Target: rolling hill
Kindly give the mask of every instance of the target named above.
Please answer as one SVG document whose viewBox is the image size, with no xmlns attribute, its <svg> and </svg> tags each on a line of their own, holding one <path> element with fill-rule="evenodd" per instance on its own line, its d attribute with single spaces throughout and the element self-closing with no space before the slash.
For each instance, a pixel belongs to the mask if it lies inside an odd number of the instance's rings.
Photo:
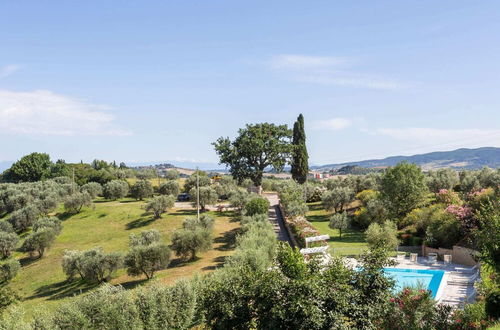
<svg viewBox="0 0 500 330">
<path fill-rule="evenodd" d="M 419 165 L 425 170 L 444 168 L 467 169 L 478 169 L 487 166 L 493 168 L 500 168 L 500 148 L 490 147 L 481 147 L 483 148 L 471 149 L 463 148 L 451 151 L 434 152 L 409 156 L 394 156 L 381 159 L 377 159 L 367 160 L 337 164 L 329 164 L 310 167 L 315 170 L 322 171 L 336 170 L 345 166 L 358 166 L 368 168 L 381 168 L 395 165 L 400 162 L 405 161 Z"/>
</svg>

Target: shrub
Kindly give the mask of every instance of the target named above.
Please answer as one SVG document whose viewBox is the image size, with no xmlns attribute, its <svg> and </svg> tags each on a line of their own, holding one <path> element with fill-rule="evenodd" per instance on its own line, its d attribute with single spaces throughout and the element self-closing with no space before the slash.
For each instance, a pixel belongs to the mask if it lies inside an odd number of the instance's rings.
<svg viewBox="0 0 500 330">
<path fill-rule="evenodd" d="M 371 247 L 376 248 L 395 249 L 399 243 L 397 236 L 397 229 L 394 223 L 390 221 L 387 221 L 380 225 L 377 223 L 372 223 L 365 232 L 366 236 L 366 241 Z"/>
<path fill-rule="evenodd" d="M 96 182 L 90 182 L 85 184 L 80 188 L 81 193 L 82 192 L 86 192 L 90 195 L 92 199 L 94 199 L 98 196 L 103 194 L 103 189 L 102 185 Z"/>
<path fill-rule="evenodd" d="M 258 198 L 251 199 L 245 206 L 245 214 L 249 216 L 252 216 L 258 214 L 267 214 L 269 210 L 270 204 L 268 200 L 264 198 L 260 197 L 256 197 Z"/>
<path fill-rule="evenodd" d="M 169 180 L 166 182 L 162 183 L 159 187 L 158 192 L 163 195 L 169 195 L 176 196 L 178 195 L 180 190 L 178 182 L 175 180 Z"/>
<path fill-rule="evenodd" d="M 454 245 L 459 241 L 461 237 L 460 230 L 460 223 L 454 216 L 450 214 L 442 213 L 440 217 L 436 217 L 431 220 L 431 222 L 427 228 L 425 241 L 429 246 L 437 248 L 440 247 L 446 248 L 450 248 Z"/>
<path fill-rule="evenodd" d="M 0 232 L 13 233 L 14 231 L 14 229 L 12 225 L 8 222 L 4 220 L 3 220 L 1 221 L 0 222 Z"/>
<path fill-rule="evenodd" d="M 229 195 L 229 202 L 231 206 L 241 213 L 243 210 L 245 206 L 252 197 L 252 194 L 251 194 L 244 189 L 240 188 L 237 189 L 232 191 Z"/>
<path fill-rule="evenodd" d="M 65 201 L 64 203 L 64 207 L 66 211 L 66 212 L 75 214 L 81 212 L 81 211 L 84 206 L 88 206 L 87 207 L 92 205 L 92 201 L 91 196 L 86 192 L 82 192 L 84 193 L 76 193 L 68 196 Z"/>
<path fill-rule="evenodd" d="M 19 237 L 14 233 L 11 233 L 0 231 L 0 259 L 4 259 L 10 256 L 12 251 L 14 250 L 16 246 L 19 241 Z"/>
<path fill-rule="evenodd" d="M 161 195 L 163 196 L 156 196 L 147 203 L 145 209 L 148 211 L 152 211 L 154 215 L 154 218 L 160 218 L 162 214 L 166 212 L 175 205 L 175 199 L 172 195 L 166 196 Z"/>
<path fill-rule="evenodd" d="M 496 289 L 489 292 L 486 297 L 485 304 L 485 310 L 488 316 L 493 318 L 495 319 L 499 319 L 500 317 L 500 290 Z"/>
<path fill-rule="evenodd" d="M 18 261 L 15 259 L 8 259 L 8 260 L 0 262 L 0 284 L 5 283 L 9 281 L 15 277 L 20 269 L 20 265 Z"/>
<path fill-rule="evenodd" d="M 128 193 L 129 189 L 127 182 L 120 180 L 112 180 L 104 185 L 103 190 L 103 194 L 106 199 L 116 200 L 117 199 L 125 197 Z"/>
<path fill-rule="evenodd" d="M 353 201 L 354 197 L 354 192 L 351 188 L 345 187 L 338 187 L 324 193 L 322 197 L 322 201 L 324 206 L 326 210 L 337 212 L 342 212 L 346 206 L 348 204 Z"/>
<path fill-rule="evenodd" d="M 212 234 L 209 230 L 202 228 L 197 228 L 193 230 L 191 229 L 181 229 L 177 230 L 173 233 L 172 240 L 172 248 L 178 256 L 186 259 L 189 257 L 190 260 L 194 260 L 198 252 L 206 251 L 210 249 L 212 245 Z"/>
<path fill-rule="evenodd" d="M 153 194 L 153 188 L 150 182 L 146 180 L 141 180 L 139 181 L 138 181 L 132 186 L 131 191 L 131 195 L 137 200 L 142 200 L 145 198 L 151 197 Z"/>
</svg>

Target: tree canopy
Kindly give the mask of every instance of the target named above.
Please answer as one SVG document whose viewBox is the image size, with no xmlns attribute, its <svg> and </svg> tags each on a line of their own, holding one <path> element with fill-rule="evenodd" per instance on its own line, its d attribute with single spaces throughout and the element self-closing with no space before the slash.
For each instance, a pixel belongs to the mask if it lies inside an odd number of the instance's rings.
<svg viewBox="0 0 500 330">
<path fill-rule="evenodd" d="M 294 125 L 293 132 L 293 137 L 292 141 L 293 149 L 293 153 L 291 166 L 291 170 L 292 178 L 298 183 L 302 184 L 306 181 L 309 169 L 308 164 L 308 154 L 306 144 L 306 138 L 304 126 L 304 118 L 302 114 L 300 114 L 297 119 Z"/>
<path fill-rule="evenodd" d="M 286 125 L 277 125 L 269 123 L 262 123 L 258 124 L 249 124 L 238 131 L 238 135 L 233 142 L 227 137 L 222 137 L 213 143 L 215 150 L 220 158 L 220 164 L 224 164 L 228 166 L 231 174 L 235 179 L 241 183 L 246 178 L 251 179 L 255 186 L 261 186 L 263 174 L 266 168 L 270 167 L 277 171 L 282 171 L 286 163 L 290 156 L 292 150 L 290 142 L 291 132 Z"/>
</svg>

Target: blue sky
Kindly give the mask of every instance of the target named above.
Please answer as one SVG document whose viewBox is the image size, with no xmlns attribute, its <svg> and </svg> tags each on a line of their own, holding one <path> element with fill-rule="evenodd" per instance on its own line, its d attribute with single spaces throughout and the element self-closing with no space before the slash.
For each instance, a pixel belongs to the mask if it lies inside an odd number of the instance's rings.
<svg viewBox="0 0 500 330">
<path fill-rule="evenodd" d="M 132 162 L 168 160 L 202 162 L 218 162 L 210 143 L 220 136 L 233 136 L 245 123 L 268 122 L 292 124 L 299 112 L 305 115 L 310 162 L 314 164 L 334 163 L 400 154 L 411 154 L 462 147 L 500 146 L 500 4 L 496 1 L 271 1 L 37 1 L 2 1 L 0 7 L 0 161 L 14 160 L 31 151 L 49 152 L 53 159 L 63 158 L 72 161 L 102 159 Z"/>
</svg>

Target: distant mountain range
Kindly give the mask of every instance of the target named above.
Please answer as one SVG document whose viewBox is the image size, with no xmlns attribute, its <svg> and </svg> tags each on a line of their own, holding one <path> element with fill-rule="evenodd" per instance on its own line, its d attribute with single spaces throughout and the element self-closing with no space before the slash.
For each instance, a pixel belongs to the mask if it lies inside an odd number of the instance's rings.
<svg viewBox="0 0 500 330">
<path fill-rule="evenodd" d="M 337 170 L 345 166 L 356 166 L 368 168 L 382 168 L 395 165 L 400 162 L 404 161 L 418 165 L 424 170 L 428 170 L 442 168 L 469 169 L 478 169 L 487 166 L 493 168 L 500 168 L 500 148 L 490 147 L 481 147 L 483 148 L 471 149 L 463 148 L 451 151 L 434 152 L 410 156 L 394 156 L 386 158 L 343 163 L 339 164 L 332 164 L 313 166 L 310 169 L 321 171 Z"/>
</svg>

